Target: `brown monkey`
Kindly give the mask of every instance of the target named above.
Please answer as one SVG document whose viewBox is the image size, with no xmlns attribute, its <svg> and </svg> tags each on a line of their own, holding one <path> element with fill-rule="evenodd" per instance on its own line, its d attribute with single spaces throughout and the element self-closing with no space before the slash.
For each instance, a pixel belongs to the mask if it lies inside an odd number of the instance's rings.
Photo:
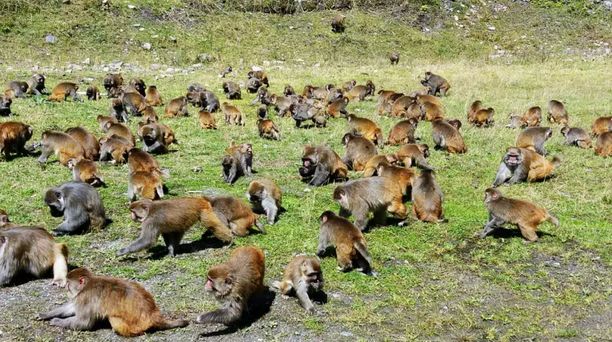
<svg viewBox="0 0 612 342">
<path fill-rule="evenodd" d="M 334 118 L 342 117 L 346 117 L 348 115 L 348 111 L 346 109 L 347 104 L 348 106 L 349 100 L 346 96 L 341 98 L 337 99 L 329 103 L 326 107 L 325 113 L 330 116 Z"/>
<path fill-rule="evenodd" d="M 170 101 L 165 108 L 165 117 L 188 116 L 187 105 L 188 103 L 186 97 L 181 96 Z"/>
<path fill-rule="evenodd" d="M 283 117 L 287 116 L 291 114 L 291 107 L 295 102 L 293 97 L 289 96 L 277 96 L 276 94 L 272 94 L 269 98 L 271 106 L 272 104 L 275 110 L 279 116 Z"/>
<path fill-rule="evenodd" d="M 509 116 L 509 123 L 504 127 L 511 128 L 523 128 L 527 127 L 527 123 L 524 120 L 522 116 L 513 114 L 511 113 Z"/>
<path fill-rule="evenodd" d="M 546 155 L 548 153 L 544 147 L 544 143 L 552 136 L 552 129 L 548 127 L 530 127 L 523 130 L 517 137 L 515 145 L 520 148 L 524 148 L 529 149 L 538 153 L 542 155 Z"/>
<path fill-rule="evenodd" d="M 104 126 L 103 130 L 106 134 L 107 137 L 114 135 L 121 137 L 131 142 L 132 145 L 135 145 L 135 138 L 131 131 L 129 127 L 123 124 L 119 123 L 107 122 Z"/>
<path fill-rule="evenodd" d="M 259 130 L 259 136 L 266 139 L 280 140 L 280 133 L 279 129 L 272 120 L 263 118 L 259 118 L 257 122 L 258 132 Z"/>
<path fill-rule="evenodd" d="M 224 117 L 226 124 L 231 124 L 244 126 L 245 124 L 243 116 L 241 111 L 235 106 L 227 102 L 222 102 L 221 108 L 224 114 Z"/>
<path fill-rule="evenodd" d="M 510 223 L 518 226 L 523 237 L 529 242 L 533 242 L 539 240 L 536 231 L 539 225 L 545 221 L 549 221 L 556 226 L 559 227 L 559 220 L 545 209 L 527 201 L 504 197 L 498 189 L 488 187 L 485 191 L 484 203 L 489 213 L 489 220 L 480 234 L 480 238 L 484 238 L 494 230 L 506 223 Z"/>
<path fill-rule="evenodd" d="M 52 90 L 51 94 L 48 98 L 49 101 L 60 102 L 64 102 L 69 95 L 74 101 L 81 101 L 80 97 L 78 96 L 77 91 L 79 87 L 76 83 L 68 82 L 61 82 L 55 86 Z"/>
<path fill-rule="evenodd" d="M 11 113 L 12 98 L 8 96 L 0 96 L 0 116 L 10 116 L 12 112 Z"/>
<path fill-rule="evenodd" d="M 241 99 L 241 91 L 240 86 L 236 83 L 232 81 L 224 81 L 222 85 L 223 90 L 225 95 L 226 95 L 227 99 Z"/>
<path fill-rule="evenodd" d="M 592 133 L 594 136 L 598 136 L 606 132 L 608 132 L 612 131 L 612 116 L 608 116 L 606 117 L 600 117 L 596 119 L 592 125 Z"/>
<path fill-rule="evenodd" d="M 343 136 L 342 142 L 345 147 L 345 154 L 342 160 L 349 168 L 355 171 L 363 171 L 365 166 L 370 159 L 378 153 L 375 145 L 369 140 L 359 135 L 355 135 L 351 133 L 348 133 Z"/>
<path fill-rule="evenodd" d="M 146 104 L 150 106 L 160 106 L 164 104 L 160 93 L 155 85 L 149 85 L 149 86 L 146 91 L 145 98 Z"/>
<path fill-rule="evenodd" d="M 557 123 L 565 126 L 568 125 L 569 117 L 567 112 L 562 102 L 555 100 L 550 100 L 548 104 L 548 111 L 547 118 L 549 122 L 553 123 Z"/>
<path fill-rule="evenodd" d="M 173 131 L 169 126 L 163 124 L 153 123 L 147 124 L 139 123 L 138 135 L 144 144 L 143 149 L 144 151 L 156 154 L 168 153 L 168 146 L 172 144 L 178 144 Z"/>
<path fill-rule="evenodd" d="M 466 153 L 467 151 L 464 141 L 458 129 L 443 119 L 437 119 L 432 122 L 432 133 L 435 146 L 434 148 L 438 150 L 441 149 L 446 151 L 449 153 Z"/>
<path fill-rule="evenodd" d="M 409 119 L 400 121 L 390 130 L 386 144 L 391 145 L 396 145 L 412 143 L 417 142 L 414 135 L 418 124 L 418 120 L 411 118 Z"/>
<path fill-rule="evenodd" d="M 435 179 L 433 170 L 422 170 L 419 176 L 415 178 L 412 187 L 413 213 L 418 220 L 425 222 L 445 222 L 442 206 L 443 198 L 443 194 Z"/>
<path fill-rule="evenodd" d="M 402 95 L 392 102 L 391 107 L 390 113 L 392 117 L 399 117 L 414 118 L 420 120 L 422 116 L 421 111 L 420 104 L 416 103 L 414 98 L 406 95 Z"/>
<path fill-rule="evenodd" d="M 123 93 L 120 98 L 122 102 L 124 110 L 129 111 L 132 115 L 137 116 L 142 116 L 143 111 L 149 106 L 146 102 L 145 97 L 135 91 L 131 92 Z"/>
<path fill-rule="evenodd" d="M 371 80 L 367 80 L 365 85 L 357 85 L 352 88 L 346 95 L 347 98 L 352 101 L 353 100 L 362 101 L 368 96 L 374 96 L 375 92 L 375 86 Z"/>
<path fill-rule="evenodd" d="M 40 74 L 35 74 L 27 81 L 28 85 L 27 94 L 35 95 L 39 95 L 48 94 L 48 92 L 45 86 L 45 81 L 46 79 L 44 75 Z"/>
<path fill-rule="evenodd" d="M 93 275 L 88 269 L 78 268 L 69 272 L 67 276 L 68 283 L 67 288 L 72 298 L 68 303 L 46 313 L 41 313 L 37 318 L 41 320 L 51 320 L 49 325 L 75 330 L 92 330 L 99 321 L 107 320 L 110 324 L 113 331 L 122 336 L 129 337 L 141 335 L 148 331 L 155 330 L 163 330 L 184 327 L 190 324 L 185 320 L 169 320 L 163 317 L 156 304 L 152 295 L 138 283 L 117 278 Z"/>
<path fill-rule="evenodd" d="M 103 179 L 100 175 L 96 163 L 88 159 L 70 159 L 67 164 L 68 168 L 72 170 L 73 174 L 73 180 L 87 183 L 95 187 L 105 187 L 106 185 Z"/>
<path fill-rule="evenodd" d="M 231 66 L 227 66 L 219 75 L 220 78 L 225 78 L 225 76 L 231 73 L 232 73 L 233 70 Z"/>
<path fill-rule="evenodd" d="M 91 86 L 89 86 L 86 90 L 86 96 L 88 100 L 91 100 L 96 101 L 100 99 L 100 93 L 97 87 L 93 85 Z"/>
<path fill-rule="evenodd" d="M 367 139 L 371 141 L 378 146 L 382 147 L 384 143 L 383 138 L 382 131 L 375 122 L 366 118 L 357 117 L 356 115 L 352 114 L 347 116 L 347 120 L 349 125 L 349 132 L 360 135 Z"/>
<path fill-rule="evenodd" d="M 268 223 L 270 224 L 274 224 L 282 207 L 282 191 L 274 181 L 262 178 L 251 182 L 248 187 L 247 193 L 246 195 L 253 207 L 253 210 L 257 213 L 261 213 L 266 214 Z"/>
<path fill-rule="evenodd" d="M 0 230 L 3 229 L 15 227 L 17 226 L 11 222 L 9 218 L 8 214 L 5 210 L 1 209 L 0 210 Z"/>
<path fill-rule="evenodd" d="M 491 107 L 487 108 L 482 108 L 477 111 L 474 115 L 473 119 L 472 124 L 477 127 L 489 127 L 493 125 L 494 121 L 493 117 L 495 113 L 494 109 Z"/>
<path fill-rule="evenodd" d="M 129 85 L 131 87 L 135 89 L 138 93 L 144 97 L 146 94 L 145 89 L 146 91 L 146 86 L 144 80 L 138 78 L 134 78 L 130 80 Z"/>
<path fill-rule="evenodd" d="M 422 169 L 434 170 L 427 162 L 426 159 L 430 156 L 429 149 L 428 144 L 406 144 L 401 146 L 397 152 L 395 153 L 394 158 L 399 161 L 406 167 L 416 166 Z"/>
<path fill-rule="evenodd" d="M 121 98 L 113 98 L 112 100 L 111 98 L 110 112 L 110 116 L 115 119 L 115 122 L 128 122 L 128 114 Z"/>
<path fill-rule="evenodd" d="M 155 111 L 152 106 L 147 105 L 141 114 L 142 114 L 142 121 L 140 122 L 147 124 L 156 123 L 160 120 L 159 119 L 156 112 Z"/>
<path fill-rule="evenodd" d="M 143 199 L 155 200 L 163 198 L 164 194 L 164 187 L 161 173 L 157 171 L 138 171 L 129 173 L 128 188 L 128 197 L 131 202 L 136 201 L 138 198 Z"/>
<path fill-rule="evenodd" d="M 103 83 L 106 90 L 108 98 L 112 98 L 120 96 L 120 90 L 124 82 L 123 78 L 121 74 L 112 74 L 110 73 L 105 76 Z"/>
<path fill-rule="evenodd" d="M 419 105 L 421 113 L 421 118 L 427 121 L 432 121 L 444 118 L 444 112 L 443 107 L 436 104 L 432 102 L 426 101 Z"/>
<path fill-rule="evenodd" d="M 415 97 L 415 101 L 420 105 L 425 104 L 423 103 L 429 102 L 442 108 L 443 108 L 443 103 L 442 105 L 441 99 L 433 95 L 427 94 L 423 94 L 425 95 L 418 95 Z"/>
<path fill-rule="evenodd" d="M 33 128 L 30 126 L 20 122 L 10 121 L 0 123 L 0 151 L 6 160 L 10 159 L 12 152 L 21 155 L 27 155 L 29 154 L 25 147 L 26 142 L 32 137 L 33 132 Z"/>
<path fill-rule="evenodd" d="M 374 177 L 365 178 L 349 181 L 336 187 L 333 194 L 333 199 L 339 203 L 341 207 L 340 214 L 347 218 L 351 213 L 355 219 L 355 225 L 361 230 L 365 230 L 368 224 L 368 213 L 373 212 L 376 220 L 384 220 L 386 211 L 400 219 L 406 219 L 407 210 L 403 202 L 403 188 L 391 178 L 376 176 Z"/>
<path fill-rule="evenodd" d="M 129 150 L 128 161 L 128 168 L 130 173 L 143 172 L 155 172 L 164 173 L 156 159 L 150 154 L 138 148 L 133 148 Z"/>
<path fill-rule="evenodd" d="M 324 211 L 320 217 L 321 226 L 320 224 L 319 240 L 317 250 L 317 256 L 323 257 L 329 247 L 334 247 L 336 251 L 336 256 L 339 270 L 345 272 L 356 269 L 366 274 L 372 275 L 372 260 L 367 248 L 367 243 L 360 229 L 344 218 L 337 215 L 330 211 Z"/>
<path fill-rule="evenodd" d="M 248 235 L 250 229 L 256 226 L 261 233 L 265 234 L 266 232 L 263 225 L 258 222 L 258 217 L 246 203 L 237 198 L 229 196 L 216 196 L 214 197 L 205 197 L 211 204 L 215 213 L 219 219 L 224 225 L 228 226 L 234 235 L 243 237 Z"/>
<path fill-rule="evenodd" d="M 449 124 L 455 128 L 455 129 L 459 130 L 462 126 L 462 122 L 458 119 L 450 119 L 452 120 L 447 120 L 448 124 Z"/>
<path fill-rule="evenodd" d="M 85 157 L 85 151 L 82 145 L 75 139 L 71 136 L 65 133 L 53 131 L 46 131 L 42 133 L 41 139 L 42 152 L 37 161 L 42 165 L 46 164 L 49 156 L 53 153 L 57 156 L 59 161 L 62 165 L 67 166 L 68 160 L 73 159 L 73 158 L 78 160 Z"/>
<path fill-rule="evenodd" d="M 200 110 L 199 113 L 199 119 L 200 127 L 203 129 L 217 129 L 216 122 L 216 121 L 212 113 L 208 111 L 204 110 Z"/>
<path fill-rule="evenodd" d="M 260 79 L 253 77 L 249 78 L 246 83 L 247 92 L 250 93 L 257 93 L 259 89 L 267 87 L 262 83 Z M 256 102 L 259 98 L 259 100 L 262 99 L 258 96 L 252 101 Z"/>
<path fill-rule="evenodd" d="M 344 22 L 345 16 L 341 14 L 336 14 L 333 18 L 331 23 L 332 31 L 332 32 L 339 33 L 343 33 L 345 30 L 345 26 Z"/>
<path fill-rule="evenodd" d="M 535 127 L 540 125 L 542 118 L 542 111 L 540 107 L 538 106 L 533 106 L 535 107 L 531 107 L 523 114 L 522 118 L 522 122 L 528 127 Z"/>
<path fill-rule="evenodd" d="M 15 226 L 11 224 L 6 224 L 0 231 L 0 287 L 11 283 L 21 273 L 26 273 L 37 278 L 44 277 L 51 269 L 53 272 L 53 280 L 52 284 L 62 287 L 66 285 L 67 264 L 68 250 L 65 244 L 55 242 L 53 236 L 47 232 L 44 228 L 36 227 Z"/>
<path fill-rule="evenodd" d="M 7 84 L 7 90 L 11 90 L 13 96 L 11 97 L 20 98 L 25 98 L 28 90 L 29 86 L 27 82 L 19 81 L 12 81 Z M 6 95 L 6 90 L 5 93 Z"/>
<path fill-rule="evenodd" d="M 534 182 L 542 180 L 551 176 L 553 172 L 560 162 L 559 158 L 555 157 L 550 162 L 541 155 L 536 152 L 529 149 L 514 147 L 509 147 L 500 164 L 493 186 L 496 187 L 504 183 L 513 184 L 524 181 Z"/>
<path fill-rule="evenodd" d="M 283 93 L 285 96 L 296 95 L 296 93 L 294 89 L 291 85 L 287 84 L 288 85 L 285 85 Z"/>
<path fill-rule="evenodd" d="M 132 220 L 141 223 L 142 229 L 139 238 L 127 247 L 123 248 L 117 252 L 118 256 L 136 252 L 153 246 L 161 234 L 171 256 L 175 256 L 183 236 L 193 225 L 199 222 L 205 227 L 212 232 L 215 237 L 224 242 L 232 242 L 232 232 L 216 215 L 210 202 L 204 198 L 184 197 L 155 201 L 144 199 L 131 203 L 130 208 Z"/>
<path fill-rule="evenodd" d="M 596 154 L 603 157 L 607 157 L 612 156 L 612 132 L 605 132 L 599 136 L 596 142 L 595 151 Z"/>
<path fill-rule="evenodd" d="M 323 145 L 315 146 L 305 145 L 302 157 L 302 165 L 298 171 L 304 182 L 314 186 L 320 186 L 332 182 L 340 182 L 348 179 L 348 167 L 336 153 L 328 147 Z"/>
<path fill-rule="evenodd" d="M 247 78 L 254 78 L 259 79 L 262 83 L 268 87 L 270 86 L 267 74 L 264 70 L 252 70 L 247 73 Z"/>
<path fill-rule="evenodd" d="M 388 165 L 394 161 L 395 161 L 395 157 L 391 155 L 384 155 L 376 155 L 370 158 L 365 165 L 363 171 L 363 177 L 369 177 L 377 175 L 377 170 L 379 165 Z"/>
<path fill-rule="evenodd" d="M 415 173 L 413 169 L 391 165 L 387 163 L 382 163 L 377 166 L 377 175 L 382 177 L 386 177 L 397 184 L 397 185 L 401 190 L 403 196 L 409 196 L 413 181 L 414 181 L 415 177 Z"/>
<path fill-rule="evenodd" d="M 100 139 L 100 156 L 99 161 L 111 161 L 112 164 L 122 164 L 126 161 L 129 151 L 135 146 L 132 142 L 128 140 L 123 137 L 113 134 L 114 135 L 107 136 Z"/>
<path fill-rule="evenodd" d="M 319 260 L 315 257 L 303 255 L 296 255 L 290 262 L 285 269 L 282 281 L 275 281 L 272 286 L 278 289 L 285 296 L 293 295 L 297 296 L 302 307 L 309 313 L 314 313 L 314 306 L 309 295 L 311 293 L 322 291 L 324 283 L 322 272 Z"/>
<path fill-rule="evenodd" d="M 394 102 L 398 99 L 404 95 L 391 90 L 378 90 L 377 110 L 378 115 L 383 115 L 387 113 L 391 113 L 392 107 Z"/>
<path fill-rule="evenodd" d="M 475 122 L 476 114 L 479 110 L 484 108 L 481 100 L 475 100 L 470 106 L 467 113 L 467 121 L 472 124 Z"/>
<path fill-rule="evenodd" d="M 399 63 L 400 55 L 399 53 L 394 51 L 389 54 L 389 58 L 391 65 L 396 65 Z"/>
<path fill-rule="evenodd" d="M 78 142 L 80 143 L 83 148 L 85 153 L 84 156 L 86 159 L 95 160 L 99 159 L 100 144 L 96 137 L 85 129 L 79 126 L 67 129 L 65 133 L 69 135 Z"/>
<path fill-rule="evenodd" d="M 342 86 L 342 90 L 343 92 L 347 92 L 351 90 L 351 89 L 357 85 L 357 81 L 353 79 L 353 80 L 346 81 Z"/>
<path fill-rule="evenodd" d="M 98 115 L 96 119 L 100 126 L 100 129 L 103 130 L 107 123 L 111 122 L 112 123 L 118 123 L 118 120 L 113 116 L 108 116 Z"/>
<path fill-rule="evenodd" d="M 241 175 L 252 176 L 252 166 L 253 152 L 251 144 L 241 144 L 235 145 L 233 142 L 232 145 L 225 150 L 225 154 L 222 161 L 222 175 L 226 183 L 233 184 Z"/>
<path fill-rule="evenodd" d="M 570 128 L 569 126 L 565 126 L 559 131 L 565 138 L 565 145 L 574 145 L 583 148 L 587 149 L 591 148 L 592 144 L 591 139 L 587 132 L 583 129 L 578 127 L 574 127 Z"/>
<path fill-rule="evenodd" d="M 440 76 L 427 71 L 425 74 L 425 78 L 421 81 L 422 86 L 430 87 L 430 95 L 436 96 L 440 93 L 440 96 L 445 96 L 450 88 L 450 85 L 447 80 Z"/>
<path fill-rule="evenodd" d="M 229 326 L 239 321 L 245 312 L 249 309 L 248 304 L 251 299 L 263 292 L 265 288 L 263 282 L 265 271 L 265 257 L 263 251 L 256 247 L 247 246 L 236 248 L 232 253 L 229 260 L 224 263 L 216 265 L 210 268 L 207 274 L 207 280 L 205 286 L 206 292 L 211 293 L 220 301 L 224 303 L 222 308 L 198 316 L 195 322 L 200 324 L 211 323 L 219 323 Z"/>
</svg>

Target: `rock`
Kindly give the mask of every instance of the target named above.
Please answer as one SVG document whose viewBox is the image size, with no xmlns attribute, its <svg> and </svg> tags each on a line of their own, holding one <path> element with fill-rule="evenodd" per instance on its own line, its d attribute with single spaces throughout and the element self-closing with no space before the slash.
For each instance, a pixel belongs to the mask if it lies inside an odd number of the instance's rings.
<svg viewBox="0 0 612 342">
<path fill-rule="evenodd" d="M 87 84 L 91 84 L 95 79 L 91 77 L 83 77 L 81 80 L 81 82 Z"/>
<path fill-rule="evenodd" d="M 146 50 L 151 50 L 152 46 L 151 43 L 146 42 L 142 44 L 142 48 Z"/>
<path fill-rule="evenodd" d="M 209 54 L 205 53 L 201 53 L 203 54 L 199 54 L 196 58 L 196 62 L 201 63 L 209 63 L 214 61 L 214 57 Z"/>
<path fill-rule="evenodd" d="M 158 70 L 160 67 L 160 65 L 158 64 L 151 64 L 150 67 L 151 70 Z"/>
<path fill-rule="evenodd" d="M 62 3 L 65 4 L 71 4 L 71 0 L 62 0 Z"/>
<path fill-rule="evenodd" d="M 173 36 L 169 36 L 169 40 L 174 43 L 177 43 L 177 38 Z"/>
<path fill-rule="evenodd" d="M 57 42 L 57 37 L 51 34 L 47 34 L 45 37 L 45 42 L 51 44 L 53 44 Z"/>
<path fill-rule="evenodd" d="M 116 61 L 109 64 L 110 69 L 111 68 L 114 69 L 120 69 L 123 65 L 124 63 L 121 61 Z"/>
<path fill-rule="evenodd" d="M 129 4 L 126 6 L 130 9 L 134 9 L 137 7 L 131 4 Z"/>
<path fill-rule="evenodd" d="M 496 30 L 495 26 L 491 25 L 489 25 L 488 24 L 487 29 L 492 32 Z"/>
<path fill-rule="evenodd" d="M 86 58 L 86 59 L 82 61 L 82 64 L 87 65 L 89 65 L 91 62 L 90 58 Z"/>
</svg>

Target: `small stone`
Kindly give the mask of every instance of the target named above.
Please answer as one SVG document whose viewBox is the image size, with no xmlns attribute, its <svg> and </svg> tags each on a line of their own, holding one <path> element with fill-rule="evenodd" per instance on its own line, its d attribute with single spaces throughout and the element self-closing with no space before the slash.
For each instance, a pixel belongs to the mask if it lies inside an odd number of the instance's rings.
<svg viewBox="0 0 612 342">
<path fill-rule="evenodd" d="M 142 46 L 142 48 L 146 50 L 151 50 L 152 46 L 151 43 L 145 42 L 147 43 L 143 43 Z"/>
<path fill-rule="evenodd" d="M 488 25 L 487 28 L 488 30 L 493 32 L 494 31 L 497 29 L 492 25 Z"/>
<path fill-rule="evenodd" d="M 45 40 L 46 43 L 52 44 L 56 43 L 57 39 L 57 37 L 51 34 L 47 34 L 49 35 L 46 35 Z"/>
<path fill-rule="evenodd" d="M 209 54 L 205 53 L 201 53 L 203 54 L 199 54 L 196 58 L 196 62 L 201 63 L 209 63 L 214 61 L 214 57 Z"/>
<path fill-rule="evenodd" d="M 350 332 L 347 331 L 343 331 L 339 334 L 345 337 L 350 337 L 354 335 Z"/>
<path fill-rule="evenodd" d="M 151 70 L 158 70 L 161 66 L 158 64 L 151 64 L 150 67 Z"/>
<path fill-rule="evenodd" d="M 141 24 L 137 23 L 131 25 L 134 27 L 141 27 Z"/>
<path fill-rule="evenodd" d="M 197 166 L 193 168 L 192 167 L 192 172 L 199 173 L 203 171 L 203 168 L 201 166 Z"/>
<path fill-rule="evenodd" d="M 307 193 L 312 191 L 311 190 L 310 188 L 305 188 L 303 191 Z"/>
<path fill-rule="evenodd" d="M 90 58 L 86 58 L 86 59 L 82 61 L 82 64 L 87 65 L 89 65 L 91 62 Z"/>
<path fill-rule="evenodd" d="M 134 9 L 137 7 L 135 5 L 129 4 L 126 6 L 130 9 Z"/>
<path fill-rule="evenodd" d="M 169 40 L 174 43 L 177 43 L 177 38 L 173 36 L 169 36 Z"/>
</svg>

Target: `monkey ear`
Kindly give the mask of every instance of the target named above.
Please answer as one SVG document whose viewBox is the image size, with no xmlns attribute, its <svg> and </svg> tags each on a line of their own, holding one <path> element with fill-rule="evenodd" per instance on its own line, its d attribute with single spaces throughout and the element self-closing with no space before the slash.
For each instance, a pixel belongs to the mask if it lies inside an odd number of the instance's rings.
<svg viewBox="0 0 612 342">
<path fill-rule="evenodd" d="M 56 198 L 60 199 L 62 197 L 62 193 L 59 191 L 54 191 L 54 194 Z"/>
<path fill-rule="evenodd" d="M 84 276 L 80 276 L 79 279 L 79 284 L 82 285 L 85 283 L 85 278 Z"/>
</svg>

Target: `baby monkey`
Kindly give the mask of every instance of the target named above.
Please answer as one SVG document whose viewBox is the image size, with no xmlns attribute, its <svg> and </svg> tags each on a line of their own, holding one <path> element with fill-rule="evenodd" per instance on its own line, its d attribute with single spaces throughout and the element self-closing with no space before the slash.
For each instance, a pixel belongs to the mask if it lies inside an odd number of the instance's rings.
<svg viewBox="0 0 612 342">
<path fill-rule="evenodd" d="M 324 283 L 323 277 L 319 260 L 315 257 L 303 255 L 296 255 L 287 266 L 284 272 L 283 280 L 279 282 L 275 281 L 272 286 L 280 290 L 283 296 L 293 295 L 297 296 L 303 308 L 310 313 L 314 313 L 315 309 L 310 297 L 310 295 L 322 290 Z"/>
</svg>

